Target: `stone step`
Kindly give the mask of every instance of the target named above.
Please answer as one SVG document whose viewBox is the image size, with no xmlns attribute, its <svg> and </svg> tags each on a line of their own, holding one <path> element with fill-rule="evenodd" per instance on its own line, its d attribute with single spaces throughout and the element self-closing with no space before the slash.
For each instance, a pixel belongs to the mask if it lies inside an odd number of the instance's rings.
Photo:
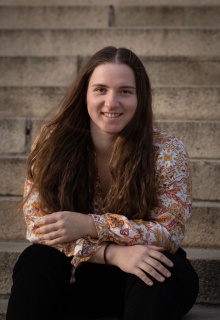
<svg viewBox="0 0 220 320">
<path fill-rule="evenodd" d="M 193 202 L 192 213 L 191 218 L 188 224 L 188 228 L 184 242 L 183 242 L 185 246 L 198 247 L 216 247 L 220 248 L 220 202 L 195 201 Z M 0 239 L 5 240 L 24 240 L 26 236 L 26 225 L 23 216 L 23 214 L 18 205 L 20 203 L 21 197 L 5 196 L 1 196 L 0 199 Z"/>
<path fill-rule="evenodd" d="M 97 27 L 118 26 L 158 26 L 162 27 L 177 26 L 220 26 L 220 5 L 202 6 L 174 6 L 156 6 L 142 5 L 128 6 L 127 4 L 114 6 L 102 5 L 94 5 L 54 6 L 6 6 L 0 6 L 0 29 L 7 29 L 71 29 L 76 26 L 99 28 Z"/>
<path fill-rule="evenodd" d="M 220 120 L 220 110 L 219 106 L 220 96 L 220 86 L 214 86 L 210 87 L 206 86 L 188 86 L 184 87 L 174 86 L 159 86 L 153 88 L 153 102 L 155 118 L 157 119 L 172 120 Z M 42 86 L 32 87 L 0 86 L 0 117 L 35 117 L 42 118 L 46 116 L 48 112 L 55 108 L 60 103 L 61 99 L 65 93 L 66 89 L 65 87 L 48 87 Z"/>
<path fill-rule="evenodd" d="M 195 158 L 220 159 L 220 121 L 206 121 L 162 120 L 157 120 L 154 126 L 177 137 L 184 142 L 190 157 L 191 158 Z M 30 149 L 30 145 L 32 145 L 44 121 L 43 119 L 35 119 L 37 118 L 28 119 L 20 117 L 6 118 L 1 117 L 0 120 L 0 135 L 2 138 L 0 141 L 0 154 L 6 154 L 10 155 L 19 154 L 24 155 L 29 153 Z"/>
<path fill-rule="evenodd" d="M 109 24 L 109 6 L 96 6 L 92 5 L 82 6 L 78 6 L 45 6 L 41 7 L 25 6 L 19 7 L 13 6 L 0 6 L 0 29 L 5 29 L 67 29 L 65 28 L 71 29 L 74 27 L 92 27 L 96 28 L 103 27 L 107 27 Z M 214 14 L 212 14 L 212 10 L 208 9 L 208 14 L 215 20 Z"/>
<path fill-rule="evenodd" d="M 54 56 L 52 57 L 0 57 L 0 74 L 2 75 L 0 81 L 0 86 L 25 86 L 29 87 L 38 86 L 67 86 L 75 76 L 80 65 L 86 58 L 81 56 L 65 57 L 58 57 Z M 177 84 L 181 86 L 197 85 L 198 86 L 215 86 L 220 84 L 220 57 L 196 57 L 192 58 L 188 57 L 177 57 L 173 56 L 169 57 L 150 57 L 145 56 L 140 57 L 146 68 L 153 86 L 161 86 L 159 85 L 174 86 Z"/>
<path fill-rule="evenodd" d="M 0 57 L 0 73 L 2 76 L 0 80 L 0 86 L 16 86 L 24 87 L 43 86 L 65 86 L 69 84 L 75 76 L 77 72 L 78 64 L 77 60 L 78 60 L 77 56 L 67 57 L 58 57 L 54 56 L 52 57 Z M 218 68 L 218 63 L 216 60 L 216 64 L 212 65 Z M 216 84 L 220 83 L 220 78 L 218 83 L 216 80 Z M 220 64 L 220 58 L 219 60 L 219 66 Z"/>
<path fill-rule="evenodd" d="M 122 6 L 117 6 L 113 7 L 112 22 L 112 26 L 164 26 L 162 27 L 171 26 L 220 26 L 220 21 L 219 17 L 220 13 L 220 6 L 192 6 L 187 6 L 183 5 L 182 7 L 178 5 L 168 6 L 136 6 L 129 6 L 126 5 Z"/>
<path fill-rule="evenodd" d="M 168 120 L 159 120 L 155 121 L 155 127 L 156 127 L 177 137 L 184 142 L 185 145 L 189 154 L 190 158 L 195 158 L 220 159 L 220 121 L 200 121 Z M 38 133 L 43 122 L 43 120 L 39 119 L 32 119 L 32 127 L 30 140 L 32 145 Z M 1 132 L 1 117 L 0 119 L 0 134 Z M 10 122 L 10 117 L 6 119 Z M 10 149 L 7 150 L 10 152 Z"/>
<path fill-rule="evenodd" d="M 7 197 L 2 196 L 4 197 L 0 197 L 0 219 L 1 223 L 0 228 L 0 239 L 5 240 L 24 240 L 26 237 L 26 225 L 24 220 L 23 213 L 20 207 L 20 202 L 22 198 L 20 197 Z"/>
<path fill-rule="evenodd" d="M 213 249 L 189 248 L 185 248 L 189 259 L 193 265 L 199 276 L 200 280 L 200 291 L 197 299 L 197 303 L 202 304 L 206 303 L 215 305 L 220 303 L 220 282 L 218 272 L 216 272 L 220 267 L 220 249 Z M 20 254 L 30 243 L 24 242 L 5 242 L 1 241 L 0 245 L 0 295 L 9 296 L 12 282 L 11 275 L 12 277 L 12 269 Z"/>
<path fill-rule="evenodd" d="M 47 6 L 62 6 L 89 5 L 131 5 L 150 6 L 155 5 L 159 6 L 164 5 L 170 5 L 181 6 L 186 5 L 201 6 L 218 5 L 220 0 L 183 0 L 179 1 L 173 0 L 148 0 L 144 2 L 141 0 L 105 0 L 103 3 L 103 0 L 47 0 L 45 3 L 45 0 L 31 0 L 33 1 L 25 0 L 0 0 L 0 5 L 11 6 L 40 6 L 38 5 Z"/>
<path fill-rule="evenodd" d="M 169 56 L 174 55 L 181 56 L 185 55 L 196 56 L 203 54 L 203 56 L 211 56 L 220 54 L 220 28 L 213 27 L 205 28 L 193 28 L 189 27 L 181 28 L 157 28 L 159 27 L 150 28 L 146 27 L 122 28 L 113 27 L 115 28 L 79 28 L 64 30 L 0 30 L 0 56 L 53 56 L 55 52 L 57 56 L 75 55 L 79 54 L 88 55 L 107 45 L 124 46 L 133 50 L 139 55 L 156 55 Z"/>
<path fill-rule="evenodd" d="M 183 320 L 216 320 L 220 318 L 220 307 L 213 306 L 209 305 L 207 306 L 196 304 L 190 311 L 188 314 L 183 317 Z M 0 299 L 0 320 L 6 320 L 6 312 L 8 303 L 8 299 Z M 107 317 L 109 318 L 102 318 L 98 320 L 118 320 L 115 318 L 111 318 Z"/>
<path fill-rule="evenodd" d="M 188 223 L 188 227 L 185 238 L 182 244 L 186 246 L 197 247 L 216 247 L 220 248 L 220 202 L 195 201 L 193 201 L 192 212 L 191 218 Z"/>
<path fill-rule="evenodd" d="M 14 154 L 26 154 L 27 150 L 27 134 L 26 136 L 27 128 L 27 119 L 23 118 L 0 118 L 0 137 L 1 135 L 0 144 L 0 154 L 5 154 L 9 153 L 13 155 Z"/>
<path fill-rule="evenodd" d="M 220 160 L 218 159 L 214 160 L 210 159 L 191 159 L 192 174 L 193 192 L 193 199 L 201 201 L 220 201 L 220 193 L 219 195 L 220 185 L 219 175 L 220 169 Z M 0 193 L 1 196 L 18 196 L 23 194 L 23 189 L 25 177 L 26 156 L 0 156 L 0 174 L 1 178 Z"/>
</svg>

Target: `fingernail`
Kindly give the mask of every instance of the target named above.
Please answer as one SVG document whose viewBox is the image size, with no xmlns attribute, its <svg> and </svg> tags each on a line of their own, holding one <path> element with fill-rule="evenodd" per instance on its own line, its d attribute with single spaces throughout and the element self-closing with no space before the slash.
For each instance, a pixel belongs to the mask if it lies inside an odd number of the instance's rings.
<svg viewBox="0 0 220 320">
<path fill-rule="evenodd" d="M 166 274 L 167 277 L 170 277 L 171 275 L 170 271 L 169 273 L 168 271 Z"/>
</svg>

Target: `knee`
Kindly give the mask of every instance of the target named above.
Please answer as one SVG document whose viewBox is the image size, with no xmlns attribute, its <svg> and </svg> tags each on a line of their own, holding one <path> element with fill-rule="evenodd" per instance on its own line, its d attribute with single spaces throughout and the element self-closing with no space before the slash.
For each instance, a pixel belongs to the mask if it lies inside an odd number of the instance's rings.
<svg viewBox="0 0 220 320">
<path fill-rule="evenodd" d="M 45 245 L 38 244 L 34 244 L 29 246 L 22 252 L 17 261 L 14 268 L 14 275 L 18 272 L 26 272 L 34 274 L 39 272 L 39 270 L 50 270 L 51 272 L 54 270 L 71 271 L 71 267 L 70 258 L 67 257 L 62 253 L 56 249 Z"/>
</svg>

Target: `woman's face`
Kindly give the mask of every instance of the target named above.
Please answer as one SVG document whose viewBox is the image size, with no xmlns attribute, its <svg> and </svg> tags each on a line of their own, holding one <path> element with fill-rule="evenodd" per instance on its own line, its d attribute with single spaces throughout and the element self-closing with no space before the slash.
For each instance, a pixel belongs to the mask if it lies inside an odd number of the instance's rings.
<svg viewBox="0 0 220 320">
<path fill-rule="evenodd" d="M 130 122 L 134 115 L 137 107 L 137 98 L 135 76 L 133 70 L 127 64 L 113 63 L 108 63 L 97 66 L 94 70 L 89 81 L 87 93 L 87 107 L 90 118 L 90 122 L 91 132 L 99 133 L 99 132 L 111 134 L 118 134 Z"/>
</svg>

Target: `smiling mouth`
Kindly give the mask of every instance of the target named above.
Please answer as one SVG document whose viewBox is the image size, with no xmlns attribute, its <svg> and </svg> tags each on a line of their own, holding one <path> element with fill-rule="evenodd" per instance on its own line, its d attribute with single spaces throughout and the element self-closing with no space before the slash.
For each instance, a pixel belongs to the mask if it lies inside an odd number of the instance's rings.
<svg viewBox="0 0 220 320">
<path fill-rule="evenodd" d="M 121 113 L 111 113 L 103 112 L 102 114 L 107 117 L 110 118 L 116 118 L 122 115 Z"/>
</svg>

